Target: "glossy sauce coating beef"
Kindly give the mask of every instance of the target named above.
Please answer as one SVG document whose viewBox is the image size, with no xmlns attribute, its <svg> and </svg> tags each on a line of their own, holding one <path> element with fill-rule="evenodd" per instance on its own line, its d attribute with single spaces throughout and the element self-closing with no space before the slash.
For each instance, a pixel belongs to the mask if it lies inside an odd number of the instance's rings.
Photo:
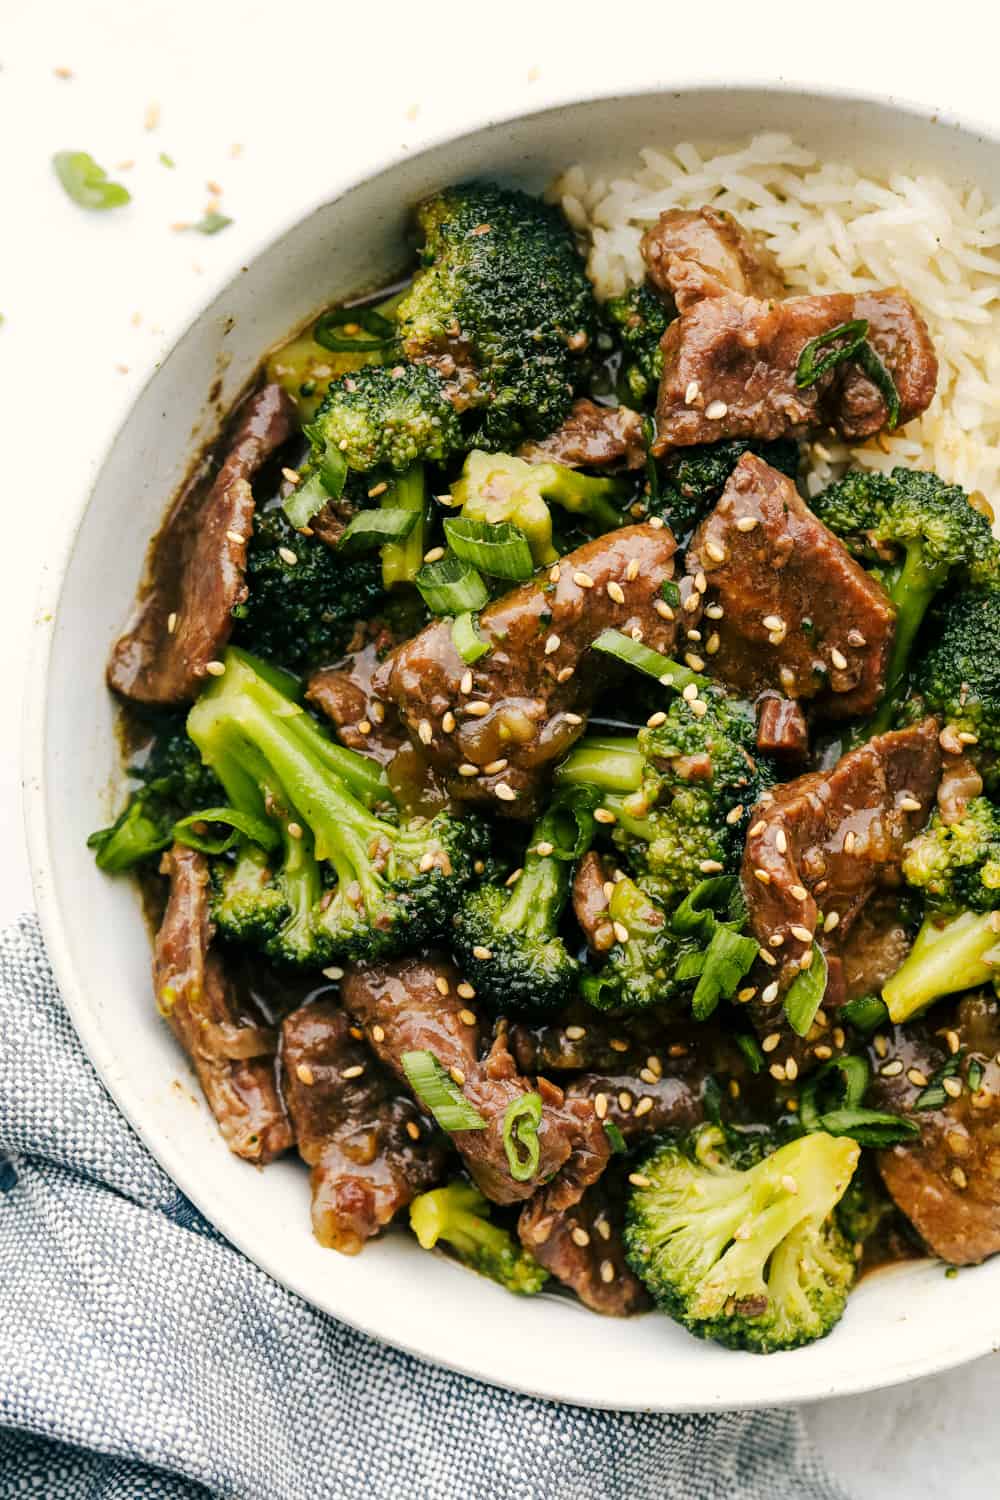
<svg viewBox="0 0 1000 1500">
<path fill-rule="evenodd" d="M 640 415 L 627 406 L 611 407 L 601 406 L 585 397 L 574 402 L 570 415 L 560 427 L 543 439 L 524 444 L 518 450 L 518 455 L 533 463 L 551 461 L 573 468 L 586 467 L 633 469 L 643 466 L 646 456 Z"/>
<path fill-rule="evenodd" d="M 796 384 L 797 367 L 805 344 L 845 323 L 864 318 L 869 324 L 869 340 L 895 382 L 902 424 L 924 411 L 934 396 L 938 365 L 926 324 L 905 294 L 897 291 L 795 297 L 779 302 L 730 291 L 693 261 L 673 261 L 672 274 L 680 316 L 668 326 L 661 341 L 664 363 L 658 399 L 656 452 L 661 455 L 673 448 L 737 437 L 771 440 L 826 424 L 851 441 L 870 437 L 886 426 L 889 414 L 883 395 L 856 363 L 844 362 L 803 389 Z"/>
<path fill-rule="evenodd" d="M 740 294 L 762 297 L 782 297 L 784 290 L 783 278 L 772 254 L 730 214 L 705 206 L 698 210 L 669 209 L 663 212 L 657 221 L 643 236 L 640 247 L 650 280 L 659 290 L 675 300 L 679 308 L 683 305 L 683 262 L 693 262 L 724 287 Z"/>
<path fill-rule="evenodd" d="M 809 737 L 808 726 L 801 708 L 796 700 L 767 695 L 759 704 L 756 743 L 758 750 L 787 762 L 796 762 L 808 759 L 809 751 Z"/>
<path fill-rule="evenodd" d="M 627 1316 L 651 1305 L 647 1292 L 626 1264 L 622 1234 L 626 1190 L 619 1171 L 607 1172 L 585 1192 L 577 1204 L 562 1212 L 550 1212 L 540 1194 L 523 1208 L 517 1228 L 523 1245 L 561 1282 L 570 1288 L 589 1309 L 605 1315 Z"/>
<path fill-rule="evenodd" d="M 208 865 L 204 855 L 176 843 L 163 857 L 161 870 L 170 881 L 169 899 L 154 945 L 153 979 L 156 1002 L 192 1062 L 207 1102 L 231 1151 L 245 1159 L 264 1164 L 285 1151 L 293 1139 L 275 1078 L 276 1034 L 238 994 L 217 953 L 209 952 L 212 930 L 209 914 Z"/>
<path fill-rule="evenodd" d="M 282 1084 L 300 1155 L 311 1168 L 313 1230 L 320 1243 L 348 1254 L 355 1254 L 408 1203 L 439 1181 L 447 1155 L 444 1144 L 414 1103 L 377 1062 L 345 1013 L 330 999 L 318 999 L 294 1011 L 283 1023 L 281 1041 Z"/>
<path fill-rule="evenodd" d="M 457 799 L 490 803 L 495 813 L 528 816 L 540 778 L 584 730 L 584 713 L 615 674 L 612 659 L 590 652 L 592 641 L 608 626 L 627 633 L 638 627 L 646 644 L 669 655 L 678 629 L 676 618 L 665 618 L 655 609 L 663 582 L 673 577 L 676 542 L 667 528 L 641 524 L 602 536 L 564 557 L 552 570 L 492 603 L 479 615 L 479 634 L 492 645 L 489 653 L 470 666 L 461 659 L 452 640 L 450 620 L 437 620 L 391 654 L 375 673 L 375 692 L 394 707 Z M 697 613 L 684 614 L 685 624 L 696 624 Z"/>
<path fill-rule="evenodd" d="M 343 981 L 344 1006 L 363 1028 L 370 1045 L 381 1061 L 405 1081 L 401 1058 L 406 1052 L 429 1050 L 460 1085 L 467 1100 L 487 1121 L 486 1129 L 457 1131 L 452 1138 L 472 1176 L 486 1197 L 501 1204 L 525 1201 L 544 1183 L 555 1208 L 575 1202 L 606 1165 L 609 1150 L 606 1136 L 589 1100 L 566 1100 L 560 1088 L 541 1078 L 534 1084 L 519 1074 L 502 1027 L 483 1058 L 480 1018 L 456 990 L 461 978 L 452 965 L 443 959 L 406 958 L 393 963 L 352 968 Z M 543 1115 L 538 1130 L 540 1155 L 536 1175 L 524 1182 L 513 1179 L 503 1141 L 504 1116 L 509 1105 L 536 1087 L 543 1097 Z"/>
<path fill-rule="evenodd" d="M 711 669 L 728 688 L 740 696 L 753 697 L 765 689 L 776 689 L 790 699 L 815 700 L 817 712 L 834 719 L 872 712 L 882 696 L 894 629 L 894 610 L 882 587 L 849 554 L 844 544 L 808 510 L 790 479 L 748 452 L 738 462 L 718 503 L 694 533 L 686 559 L 689 571 L 703 570 L 709 582 L 709 597 L 724 610 L 714 626 L 720 641 Z"/>
<path fill-rule="evenodd" d="M 217 658 L 230 638 L 233 608 L 248 596 L 245 582 L 246 542 L 251 532 L 255 505 L 250 482 L 265 460 L 296 430 L 295 406 L 279 385 L 267 385 L 250 397 L 238 414 L 236 426 L 217 475 L 206 494 L 199 485 L 185 491 L 154 542 L 150 558 L 148 588 L 140 598 L 132 624 L 113 649 L 108 669 L 109 686 L 134 702 L 161 705 L 191 702 L 204 682 L 207 664 Z"/>
<path fill-rule="evenodd" d="M 937 1007 L 925 1018 L 894 1030 L 888 1051 L 872 1053 L 874 1079 L 866 1101 L 876 1108 L 908 1116 L 920 1125 L 920 1140 L 883 1149 L 878 1157 L 881 1176 L 893 1199 L 934 1253 L 956 1265 L 973 1264 L 1000 1250 L 1000 1062 L 1000 1016 L 995 996 L 968 995 L 955 1006 Z M 916 1110 L 915 1105 L 928 1080 L 960 1052 L 965 1055 L 948 1082 L 959 1097 L 946 1096 L 937 1108 Z M 980 1070 L 979 1086 L 974 1093 L 969 1087 L 968 1068 L 971 1062 Z M 891 1071 L 896 1060 L 904 1064 L 899 1074 Z"/>
</svg>

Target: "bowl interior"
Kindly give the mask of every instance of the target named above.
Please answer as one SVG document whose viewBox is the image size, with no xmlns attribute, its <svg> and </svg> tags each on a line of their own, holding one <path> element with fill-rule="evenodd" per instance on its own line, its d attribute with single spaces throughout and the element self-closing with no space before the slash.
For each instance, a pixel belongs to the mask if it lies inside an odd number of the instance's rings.
<svg viewBox="0 0 1000 1500">
<path fill-rule="evenodd" d="M 493 175 L 537 189 L 573 161 L 627 169 L 641 145 L 689 139 L 724 144 L 766 128 L 786 130 L 819 151 L 883 170 L 930 170 L 1000 193 L 1000 158 L 994 141 L 896 105 L 798 92 L 705 88 L 590 101 L 491 126 L 402 161 L 324 203 L 258 255 L 193 322 L 139 396 L 101 467 L 63 569 L 53 567 L 28 726 L 25 779 L 33 873 L 46 936 L 64 994 L 85 1045 L 116 1099 L 162 1165 L 216 1226 L 268 1272 L 319 1307 L 385 1340 L 485 1379 L 557 1399 L 593 1405 L 679 1410 L 798 1401 L 889 1384 L 985 1353 L 1000 1340 L 1000 1316 L 988 1314 L 1000 1290 L 1000 1260 L 952 1280 L 930 1261 L 893 1268 L 864 1280 L 834 1336 L 804 1350 L 760 1360 L 695 1341 L 664 1318 L 647 1316 L 622 1325 L 604 1320 L 557 1296 L 521 1301 L 393 1233 L 352 1260 L 321 1249 L 310 1235 L 308 1173 L 292 1160 L 257 1172 L 228 1154 L 182 1057 L 151 1003 L 149 942 L 132 886 L 97 872 L 84 840 L 106 811 L 117 764 L 113 714 L 102 676 L 108 651 L 129 610 L 147 544 L 194 451 L 212 434 L 219 414 L 205 405 L 214 381 L 221 379 L 220 410 L 237 394 L 266 350 L 320 305 L 377 283 L 401 264 L 409 208 L 426 190 L 467 175 Z"/>
</svg>

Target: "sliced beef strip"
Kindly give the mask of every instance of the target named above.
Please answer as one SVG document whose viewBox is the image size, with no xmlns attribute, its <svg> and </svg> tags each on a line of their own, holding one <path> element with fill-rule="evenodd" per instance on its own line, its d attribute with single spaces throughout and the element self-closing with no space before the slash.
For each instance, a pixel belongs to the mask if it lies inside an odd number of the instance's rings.
<svg viewBox="0 0 1000 1500">
<path fill-rule="evenodd" d="M 906 924 L 900 919 L 897 896 L 891 890 L 882 894 L 876 893 L 866 904 L 850 928 L 839 949 L 843 1002 L 881 991 L 884 984 L 901 965 L 911 946 L 911 938 Z"/>
<path fill-rule="evenodd" d="M 881 393 L 855 363 L 844 362 L 806 388 L 796 386 L 796 371 L 802 350 L 809 341 L 844 323 L 864 317 L 870 323 L 869 340 L 893 378 L 899 396 L 901 425 L 923 412 L 934 396 L 938 364 L 926 325 L 906 295 L 897 290 L 860 294 L 836 294 L 768 300 L 731 291 L 693 261 L 674 260 L 670 270 L 681 315 L 668 325 L 661 342 L 664 364 L 658 398 L 656 454 L 679 447 L 737 437 L 771 440 L 828 425 L 851 442 L 872 436 L 886 426 L 889 413 Z"/>
<path fill-rule="evenodd" d="M 161 870 L 170 880 L 169 898 L 154 945 L 153 979 L 156 1002 L 192 1062 L 207 1102 L 231 1151 L 248 1160 L 265 1165 L 293 1144 L 292 1132 L 277 1087 L 275 1072 L 276 1034 L 240 995 L 225 971 L 219 955 L 209 950 L 213 931 L 209 913 L 209 871 L 206 856 L 176 843 L 163 857 Z"/>
<path fill-rule="evenodd" d="M 522 1073 L 592 1069 L 637 1071 L 643 1067 L 662 1068 L 670 1046 L 687 1047 L 682 1032 L 666 1012 L 652 1009 L 624 1018 L 615 1019 L 602 1014 L 583 1002 L 569 1003 L 558 1022 L 518 1023 L 511 1028 L 510 1045 Z"/>
<path fill-rule="evenodd" d="M 529 817 L 542 775 L 584 730 L 584 717 L 595 697 L 617 674 L 613 659 L 590 652 L 592 641 L 606 628 L 639 629 L 646 644 L 670 655 L 681 621 L 693 627 L 701 609 L 671 611 L 662 601 L 660 584 L 673 577 L 676 544 L 667 527 L 631 526 L 602 536 L 567 555 L 546 574 L 502 597 L 481 612 L 478 629 L 492 649 L 471 667 L 457 654 L 448 620 L 437 620 L 391 653 L 375 673 L 375 692 L 398 710 L 414 740 L 425 745 L 430 764 L 447 779 L 448 793 L 460 800 L 490 803 L 496 813 Z M 690 579 L 681 584 L 682 602 L 696 597 Z"/>
<path fill-rule="evenodd" d="M 521 1211 L 517 1230 L 523 1244 L 559 1281 L 571 1289 L 589 1309 L 605 1315 L 626 1317 L 651 1305 L 647 1292 L 626 1264 L 622 1234 L 626 1192 L 621 1173 L 613 1170 L 587 1189 L 577 1204 L 561 1213 L 549 1210 L 542 1194 L 536 1195 Z"/>
<path fill-rule="evenodd" d="M 719 640 L 712 671 L 733 691 L 748 698 L 771 688 L 793 699 L 815 700 L 816 712 L 828 718 L 852 717 L 873 711 L 882 696 L 894 631 L 894 610 L 882 586 L 853 559 L 841 541 L 816 518 L 800 498 L 792 480 L 748 452 L 740 458 L 718 502 L 693 535 L 687 557 L 688 571 L 705 573 L 711 598 L 724 612 L 713 625 Z"/>
<path fill-rule="evenodd" d="M 1000 1062 L 1000 1014 L 996 997 L 972 993 L 953 1005 L 938 1005 L 927 1017 L 892 1031 L 888 1050 L 872 1051 L 873 1082 L 865 1101 L 872 1107 L 910 1116 L 920 1127 L 920 1140 L 883 1149 L 878 1155 L 879 1171 L 892 1198 L 933 1252 L 954 1265 L 975 1264 L 1000 1250 Z M 941 1108 L 916 1110 L 915 1103 L 925 1084 L 960 1048 L 967 1057 L 954 1077 L 963 1087 L 958 1099 L 947 1097 Z M 973 1095 L 966 1080 L 966 1069 L 972 1060 L 982 1068 L 981 1088 Z M 898 1060 L 903 1070 L 893 1076 L 891 1070 Z"/>
<path fill-rule="evenodd" d="M 580 861 L 574 876 L 572 888 L 572 904 L 575 917 L 591 951 L 596 954 L 606 953 L 613 945 L 615 940 L 613 925 L 608 914 L 609 900 L 606 890 L 608 877 L 602 856 L 596 850 L 589 850 Z"/>
<path fill-rule="evenodd" d="M 388 765 L 408 740 L 394 708 L 381 702 L 373 688 L 372 679 L 380 660 L 392 644 L 391 632 L 382 627 L 370 640 L 364 641 L 338 666 L 321 667 L 310 676 L 306 689 L 306 698 L 332 721 L 341 742 L 350 748 L 372 756 L 383 765 Z"/>
<path fill-rule="evenodd" d="M 643 236 L 640 247 L 650 280 L 658 289 L 675 300 L 680 311 L 684 306 L 683 262 L 693 262 L 722 286 L 740 294 L 766 298 L 781 298 L 785 290 L 783 278 L 774 258 L 761 242 L 728 213 L 704 205 L 700 210 L 667 209 Z"/>
<path fill-rule="evenodd" d="M 452 1139 L 475 1181 L 487 1198 L 502 1204 L 525 1201 L 544 1182 L 551 1206 L 559 1210 L 578 1200 L 585 1188 L 603 1172 L 610 1152 L 605 1134 L 589 1100 L 566 1100 L 561 1089 L 541 1078 L 533 1083 L 519 1074 L 508 1047 L 506 1029 L 501 1025 L 485 1057 L 481 1057 L 482 1027 L 479 1017 L 456 991 L 460 978 L 452 965 L 441 958 L 408 958 L 386 964 L 354 967 L 345 977 L 342 988 L 345 1007 L 358 1020 L 379 1060 L 405 1080 L 401 1059 L 409 1051 L 429 1050 L 460 1084 L 468 1101 L 488 1121 L 485 1129 L 454 1132 Z M 540 1153 L 537 1174 L 523 1183 L 512 1178 L 503 1140 L 504 1115 L 510 1104 L 536 1087 L 543 1097 L 543 1112 L 538 1134 Z"/>
<path fill-rule="evenodd" d="M 766 696 L 759 702 L 756 743 L 758 750 L 788 762 L 800 762 L 808 759 L 810 746 L 808 726 L 802 710 L 797 701 L 777 696 Z"/>
<path fill-rule="evenodd" d="M 842 757 L 830 771 L 809 773 L 774 788 L 754 809 L 740 874 L 754 937 L 777 962 L 767 970 L 759 963 L 752 977 L 763 991 L 777 980 L 778 993 L 764 1002 L 760 994 L 750 1002 L 751 1017 L 760 1034 L 791 1037 L 783 1018 L 781 994 L 811 955 L 813 933 L 828 953 L 839 959 L 854 924 L 874 892 L 898 887 L 903 846 L 927 821 L 942 770 L 937 720 L 929 719 L 909 728 L 880 735 Z M 793 1056 L 802 1050 L 792 1038 Z M 819 911 L 824 913 L 824 926 L 818 927 Z"/>
<path fill-rule="evenodd" d="M 666 1060 L 667 1071 L 656 1075 L 647 1067 L 642 1068 L 643 1078 L 632 1072 L 587 1073 L 571 1081 L 566 1088 L 567 1098 L 584 1098 L 593 1102 L 599 1117 L 617 1127 L 626 1141 L 671 1128 L 687 1129 L 704 1119 L 702 1092 L 708 1072 L 698 1047 L 682 1058 Z"/>
<path fill-rule="evenodd" d="M 235 429 L 216 477 L 207 492 L 201 485 L 185 490 L 153 544 L 148 565 L 148 581 L 127 632 L 115 644 L 108 667 L 108 685 L 126 698 L 145 704 L 174 705 L 192 701 L 202 685 L 208 664 L 223 651 L 232 630 L 232 609 L 246 599 L 246 542 L 251 532 L 255 506 L 250 481 L 270 455 L 295 431 L 295 406 L 280 386 L 267 385 L 248 399 L 237 415 Z"/>
<path fill-rule="evenodd" d="M 574 402 L 570 415 L 560 427 L 543 439 L 526 443 L 517 451 L 519 456 L 533 463 L 552 461 L 574 468 L 596 467 L 634 469 L 644 465 L 646 454 L 640 414 L 630 408 L 601 406 L 585 397 Z"/>
<path fill-rule="evenodd" d="M 321 1244 L 353 1255 L 417 1195 L 440 1181 L 447 1155 L 446 1146 L 435 1129 L 375 1058 L 343 1010 L 329 998 L 320 998 L 297 1009 L 283 1022 L 280 1051 L 283 1089 L 301 1157 L 311 1168 L 313 1231 Z"/>
<path fill-rule="evenodd" d="M 937 806 L 942 821 L 948 826 L 962 820 L 969 802 L 983 793 L 983 780 L 979 770 L 968 756 L 948 754 L 945 758 L 941 779 L 937 793 Z"/>
</svg>

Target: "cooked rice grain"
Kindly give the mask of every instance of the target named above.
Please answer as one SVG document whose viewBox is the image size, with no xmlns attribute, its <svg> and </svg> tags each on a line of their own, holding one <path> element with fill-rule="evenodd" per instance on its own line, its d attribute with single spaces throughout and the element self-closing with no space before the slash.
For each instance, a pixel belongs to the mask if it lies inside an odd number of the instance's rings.
<svg viewBox="0 0 1000 1500">
<path fill-rule="evenodd" d="M 610 297 L 643 277 L 640 236 L 665 208 L 710 205 L 729 211 L 762 236 L 779 262 L 791 292 L 858 291 L 899 285 L 909 292 L 927 320 L 941 362 L 937 394 L 927 413 L 896 433 L 853 448 L 827 440 L 814 445 L 808 492 L 815 493 L 848 462 L 889 470 L 895 463 L 931 467 L 947 479 L 983 492 L 1000 508 L 1000 208 L 976 188 L 959 191 L 937 177 L 894 174 L 884 181 L 863 175 L 846 162 L 821 161 L 786 135 L 764 132 L 742 149 L 706 154 L 688 142 L 666 150 L 645 148 L 634 176 L 610 179 L 589 178 L 583 166 L 572 166 L 553 187 L 568 217 L 587 242 L 589 269 L 600 297 Z"/>
</svg>

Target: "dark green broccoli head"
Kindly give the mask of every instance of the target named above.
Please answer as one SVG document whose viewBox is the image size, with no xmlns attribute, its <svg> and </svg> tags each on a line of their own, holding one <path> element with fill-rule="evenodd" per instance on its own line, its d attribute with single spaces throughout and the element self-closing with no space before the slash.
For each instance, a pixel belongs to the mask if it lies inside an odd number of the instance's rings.
<svg viewBox="0 0 1000 1500">
<path fill-rule="evenodd" d="M 342 651 L 357 619 L 372 616 L 385 602 L 378 554 L 347 559 L 316 537 L 305 536 L 293 527 L 280 507 L 257 514 L 247 552 L 248 599 L 235 609 L 234 641 L 249 651 L 297 671 Z M 281 555 L 283 550 L 294 557 L 294 563 Z"/>
<path fill-rule="evenodd" d="M 722 1128 L 706 1124 L 685 1137 L 656 1144 L 635 1173 L 641 1179 L 629 1198 L 626 1229 L 626 1257 L 661 1309 L 699 1337 L 710 1338 L 728 1346 L 763 1353 L 800 1346 L 827 1335 L 842 1315 L 855 1272 L 854 1253 L 835 1222 L 834 1209 L 850 1183 L 860 1153 L 851 1139 L 816 1132 L 769 1151 L 773 1143 L 758 1137 L 754 1151 L 770 1153 L 747 1166 L 745 1142 L 736 1151 Z"/>
<path fill-rule="evenodd" d="M 468 445 L 493 450 L 513 447 L 525 436 L 545 436 L 568 416 L 573 395 L 590 371 L 590 350 L 597 334 L 600 315 L 572 234 L 557 208 L 525 194 L 486 183 L 472 183 L 446 189 L 420 206 L 416 219 L 423 238 L 421 270 L 398 307 L 397 319 L 404 350 L 411 360 L 452 355 L 461 371 L 471 365 L 471 374 L 458 376 L 462 403 L 472 406 L 463 419 Z"/>
<path fill-rule="evenodd" d="M 655 402 L 663 367 L 663 356 L 659 343 L 668 324 L 676 314 L 646 282 L 627 290 L 624 294 L 605 303 L 604 311 L 623 352 L 621 373 L 622 399 L 638 407 Z"/>
<path fill-rule="evenodd" d="M 318 462 L 329 448 L 341 452 L 351 470 L 366 472 L 380 466 L 400 474 L 422 460 L 440 464 L 464 446 L 458 415 L 437 372 L 426 365 L 403 363 L 387 366 L 369 366 L 331 383 L 328 392 L 306 432 Z"/>
<path fill-rule="evenodd" d="M 959 732 L 976 736 L 974 755 L 994 758 L 1000 747 L 1000 591 L 984 590 L 963 590 L 949 597 L 937 612 L 938 635 L 915 668 L 914 686 L 923 708 L 942 717 Z"/>
<path fill-rule="evenodd" d="M 966 909 L 982 913 L 1000 908 L 1000 810 L 984 796 L 971 800 L 959 821 L 945 823 L 936 811 L 925 829 L 908 844 L 903 858 L 903 875 L 910 885 L 924 892 L 928 907 L 943 912 L 955 912 Z"/>
<path fill-rule="evenodd" d="M 216 859 L 212 868 L 212 916 L 221 938 L 257 948 L 278 964 L 294 968 L 315 967 L 334 955 L 315 917 L 323 892 L 322 875 L 307 835 L 294 839 L 287 834 L 287 814 L 282 819 L 282 848 L 271 855 L 248 841 L 240 848 L 232 862 Z"/>
<path fill-rule="evenodd" d="M 608 907 L 608 919 L 614 924 L 615 942 L 607 954 L 599 971 L 585 975 L 581 983 L 583 997 L 596 1008 L 614 1012 L 634 1010 L 667 1002 L 680 994 L 682 986 L 675 980 L 675 972 L 682 957 L 697 950 L 697 941 L 673 932 L 663 907 L 627 876 L 614 884 Z"/>
<path fill-rule="evenodd" d="M 171 717 L 160 726 L 143 763 L 129 768 L 129 774 L 141 784 L 132 793 L 123 811 L 110 827 L 95 832 L 88 840 L 88 846 L 96 851 L 96 862 L 100 868 L 110 873 L 120 872 L 160 852 L 171 842 L 173 825 L 179 819 L 201 809 L 217 806 L 223 798 L 217 777 L 202 762 L 200 753 L 187 734 L 182 720 Z"/>
<path fill-rule="evenodd" d="M 442 1241 L 450 1246 L 465 1265 L 497 1282 L 511 1292 L 527 1296 L 538 1292 L 548 1279 L 548 1271 L 516 1242 L 507 1230 L 489 1221 L 490 1206 L 478 1190 L 463 1180 L 458 1179 L 413 1199 L 410 1209 L 410 1225 L 422 1248 L 430 1250 Z"/>
</svg>

